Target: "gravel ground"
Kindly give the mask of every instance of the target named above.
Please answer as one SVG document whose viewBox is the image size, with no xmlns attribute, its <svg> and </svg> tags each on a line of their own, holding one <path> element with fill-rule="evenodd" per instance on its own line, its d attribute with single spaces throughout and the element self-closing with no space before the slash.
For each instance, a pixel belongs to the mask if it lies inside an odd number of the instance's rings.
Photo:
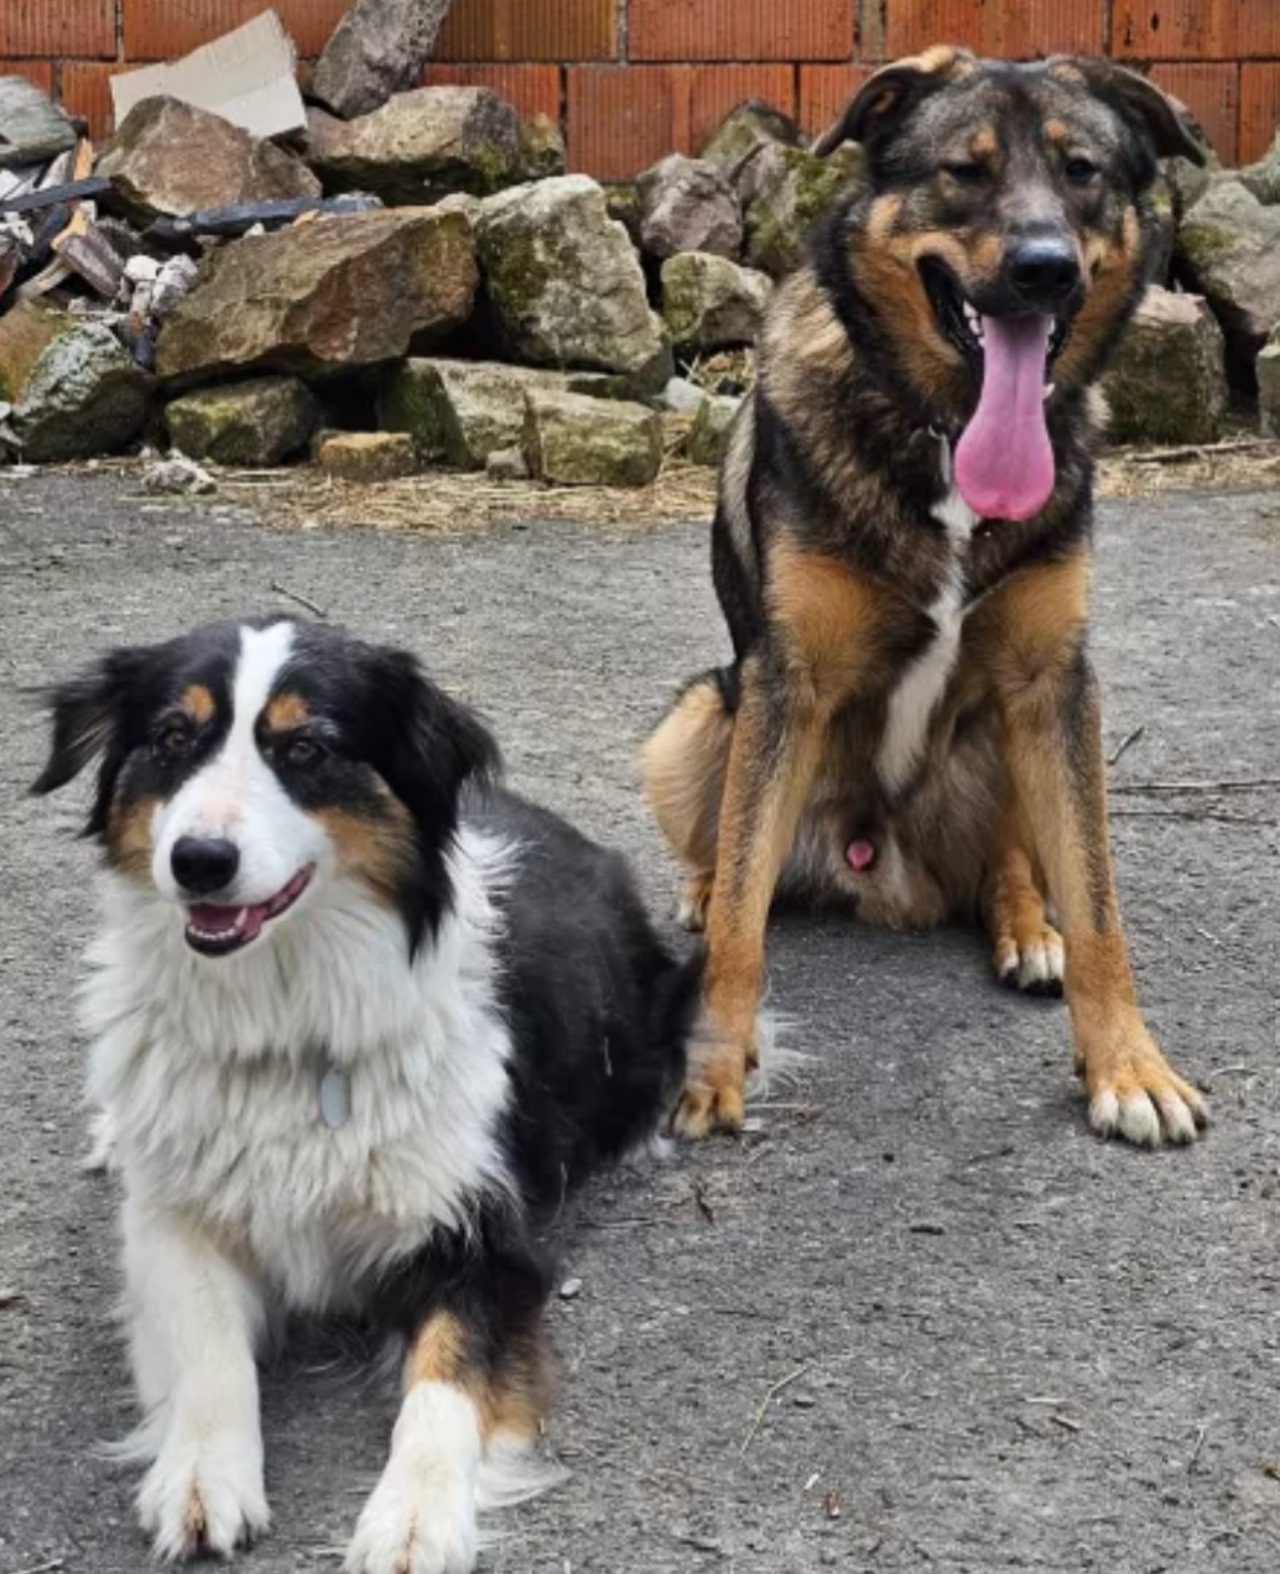
<svg viewBox="0 0 1280 1574">
<path fill-rule="evenodd" d="M 1072 1080 L 1062 1007 L 1008 996 L 988 982 L 982 943 L 963 931 L 912 941 L 799 918 L 778 923 L 772 939 L 772 998 L 813 1060 L 758 1112 L 760 1130 L 602 1180 L 563 1222 L 564 1271 L 583 1286 L 550 1312 L 563 1375 L 550 1439 L 575 1472 L 565 1488 L 508 1518 L 485 1567 L 508 1574 L 807 1574 L 811 1570 L 1275 1574 L 1280 1565 L 1276 790 L 1124 793 L 1114 825 L 1121 894 L 1149 1017 L 1178 1064 L 1211 1089 L 1215 1126 L 1197 1149 L 1149 1156 L 1092 1139 Z M 0 1290 L 0 1452 L 0 1573 L 137 1574 L 148 1561 L 130 1509 L 131 1478 L 94 1452 L 130 1420 L 123 1364 L 109 1314 L 117 1280 L 111 1183 L 82 1173 L 81 1058 L 71 994 L 90 920 L 90 851 L 69 839 L 74 804 L 26 800 L 43 739 L 21 688 L 61 672 L 104 642 L 165 635 L 201 619 L 290 604 L 278 585 L 366 632 L 408 643 L 496 723 L 515 783 L 630 851 L 654 900 L 669 911 L 676 882 L 636 793 L 635 746 L 677 680 L 725 648 L 707 580 L 705 526 L 626 534 L 535 522 L 462 538 L 280 530 L 217 503 L 139 504 L 128 477 L 0 477 L 0 1025 Z M 1274 493 L 1106 504 L 1101 512 L 1096 639 L 1112 746 L 1143 727 L 1112 773 L 1118 783 L 1276 776 L 1279 758 L 1280 506 Z M 253 1574 L 331 1568 L 386 1445 L 391 1392 L 360 1369 L 339 1333 L 311 1334 L 267 1376 L 265 1405 L 274 1532 L 242 1565 Z"/>
</svg>

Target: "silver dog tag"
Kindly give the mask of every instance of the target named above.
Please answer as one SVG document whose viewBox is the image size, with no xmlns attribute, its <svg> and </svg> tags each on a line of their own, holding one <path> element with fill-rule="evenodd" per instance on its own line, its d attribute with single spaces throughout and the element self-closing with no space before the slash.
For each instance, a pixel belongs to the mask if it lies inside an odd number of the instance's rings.
<svg viewBox="0 0 1280 1574">
<path fill-rule="evenodd" d="M 321 1081 L 319 1091 L 319 1108 L 324 1123 L 331 1129 L 339 1129 L 349 1120 L 351 1113 L 351 1084 L 349 1074 L 344 1070 L 331 1066 Z"/>
</svg>

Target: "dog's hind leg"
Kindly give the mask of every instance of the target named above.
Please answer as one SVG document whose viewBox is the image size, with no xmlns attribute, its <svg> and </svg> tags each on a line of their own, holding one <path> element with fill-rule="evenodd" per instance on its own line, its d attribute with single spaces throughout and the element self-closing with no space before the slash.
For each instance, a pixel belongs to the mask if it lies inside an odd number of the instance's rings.
<svg viewBox="0 0 1280 1574">
<path fill-rule="evenodd" d="M 641 766 L 646 798 L 672 851 L 690 873 L 679 911 L 680 922 L 689 930 L 702 930 L 713 884 L 721 802 L 734 727 L 730 696 L 737 680 L 717 671 L 698 677 L 689 684 L 642 749 Z"/>
<path fill-rule="evenodd" d="M 1060 997 L 1063 989 L 1064 951 L 1062 938 L 1048 918 L 1044 896 L 1028 851 L 1029 842 L 1019 826 L 1016 803 L 1010 795 L 1002 815 L 994 868 L 989 874 L 983 895 L 983 908 L 993 947 L 993 964 L 999 981 L 1029 994 Z"/>
</svg>

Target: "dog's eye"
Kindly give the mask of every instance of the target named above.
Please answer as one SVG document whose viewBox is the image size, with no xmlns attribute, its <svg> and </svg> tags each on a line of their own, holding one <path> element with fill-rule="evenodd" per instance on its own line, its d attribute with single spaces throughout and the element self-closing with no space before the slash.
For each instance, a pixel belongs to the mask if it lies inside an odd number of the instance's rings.
<svg viewBox="0 0 1280 1574">
<path fill-rule="evenodd" d="M 292 737 L 284 745 L 282 751 L 283 760 L 290 766 L 303 767 L 310 766 L 319 760 L 323 752 L 321 744 L 314 738 L 305 734 Z"/>
<path fill-rule="evenodd" d="M 986 177 L 986 170 L 984 165 L 974 162 L 955 162 L 943 166 L 943 171 L 961 186 L 975 186 L 982 183 Z"/>
<path fill-rule="evenodd" d="M 195 733 L 190 723 L 185 718 L 172 718 L 161 725 L 153 739 L 153 753 L 159 760 L 174 761 L 190 756 L 195 744 Z"/>
<path fill-rule="evenodd" d="M 1067 179 L 1072 185 L 1083 186 L 1088 185 L 1098 173 L 1098 167 L 1088 158 L 1081 156 L 1075 156 L 1068 159 L 1065 164 L 1064 171 Z"/>
</svg>

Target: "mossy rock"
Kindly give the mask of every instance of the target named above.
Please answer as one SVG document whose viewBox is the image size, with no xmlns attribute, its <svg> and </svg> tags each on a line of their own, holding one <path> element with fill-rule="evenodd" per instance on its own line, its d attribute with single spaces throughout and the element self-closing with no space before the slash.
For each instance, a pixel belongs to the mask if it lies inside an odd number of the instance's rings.
<svg viewBox="0 0 1280 1574">
<path fill-rule="evenodd" d="M 1109 434 L 1116 443 L 1206 443 L 1218 440 L 1227 404 L 1223 333 L 1202 298 L 1151 286 L 1129 325 L 1103 385 L 1110 413 Z"/>
<path fill-rule="evenodd" d="M 532 390 L 527 393 L 523 448 L 531 474 L 552 484 L 641 487 L 654 482 L 662 466 L 664 430 L 660 414 L 643 406 L 619 401 L 598 400 L 577 394 Z"/>
<path fill-rule="evenodd" d="M 746 214 L 746 261 L 750 266 L 778 279 L 793 271 L 803 261 L 811 232 L 837 201 L 864 179 L 865 161 L 861 147 L 848 142 L 824 160 L 803 149 L 772 147 L 761 153 L 752 181 L 752 194 Z"/>
<path fill-rule="evenodd" d="M 321 405 L 305 384 L 294 377 L 264 377 L 203 389 L 171 401 L 164 414 L 171 446 L 192 458 L 234 467 L 269 467 L 305 448 L 321 417 Z"/>
</svg>

